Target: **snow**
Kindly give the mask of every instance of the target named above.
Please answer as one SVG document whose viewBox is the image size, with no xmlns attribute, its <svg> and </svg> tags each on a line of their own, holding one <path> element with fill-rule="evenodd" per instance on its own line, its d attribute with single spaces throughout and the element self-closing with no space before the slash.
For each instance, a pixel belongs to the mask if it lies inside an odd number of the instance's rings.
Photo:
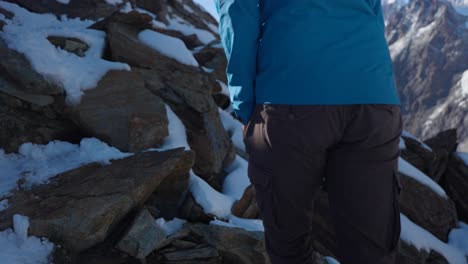
<svg viewBox="0 0 468 264">
<path fill-rule="evenodd" d="M 468 166 L 468 153 L 466 152 L 456 152 L 456 155 L 463 160 L 466 165 Z"/>
<path fill-rule="evenodd" d="M 217 20 L 219 20 L 219 18 L 218 13 L 216 9 L 215 2 L 212 0 L 195 0 L 193 1 L 205 10 L 212 16 Z"/>
<path fill-rule="evenodd" d="M 70 0 L 55 0 L 58 2 L 62 4 L 69 4 L 70 2 Z"/>
<path fill-rule="evenodd" d="M 118 11 L 121 13 L 128 13 L 134 10 L 132 7 L 131 3 L 129 2 L 128 2 Z"/>
<path fill-rule="evenodd" d="M 9 207 L 8 200 L 6 199 L 4 199 L 0 201 L 0 212 L 4 210 Z"/>
<path fill-rule="evenodd" d="M 264 229 L 262 220 L 256 219 L 245 219 L 236 217 L 232 215 L 231 215 L 228 221 L 229 222 L 221 221 L 215 218 L 215 220 L 210 221 L 209 225 L 217 225 L 236 228 L 242 228 L 249 231 L 259 231 L 264 232 Z"/>
<path fill-rule="evenodd" d="M 17 187 L 17 180 L 24 179 L 24 187 L 28 188 L 36 184 L 40 184 L 47 183 L 50 178 L 58 174 L 81 166 L 88 163 L 97 162 L 104 164 L 109 164 L 110 160 L 123 158 L 132 154 L 120 152 L 117 148 L 109 147 L 106 143 L 94 138 L 83 138 L 78 146 L 67 142 L 57 141 L 50 142 L 46 145 L 40 145 L 29 143 L 22 144 L 19 149 L 19 154 L 6 154 L 0 148 L 0 166 L 2 169 L 0 176 L 0 197 L 4 196 Z"/>
<path fill-rule="evenodd" d="M 450 231 L 448 239 L 448 244 L 460 250 L 465 253 L 465 254 L 468 258 L 468 224 L 467 224 L 463 222 L 459 222 L 459 228 L 455 228 Z"/>
<path fill-rule="evenodd" d="M 403 158 L 399 157 L 398 161 L 398 165 L 399 171 L 407 176 L 412 178 L 425 185 L 431 189 L 436 193 L 442 197 L 447 198 L 449 198 L 448 197 L 444 190 L 434 181 L 418 169 L 403 159 Z"/>
<path fill-rule="evenodd" d="M 405 141 L 403 137 L 400 137 L 399 146 L 400 149 L 406 149 L 406 145 Z"/>
<path fill-rule="evenodd" d="M 170 236 L 174 234 L 180 230 L 187 221 L 185 219 L 175 218 L 169 221 L 167 221 L 163 218 L 159 218 L 155 220 L 156 224 L 162 228 L 165 232 L 167 236 Z"/>
<path fill-rule="evenodd" d="M 231 209 L 236 199 L 221 193 L 217 191 L 206 182 L 198 176 L 191 170 L 190 172 L 189 189 L 198 204 L 203 208 L 205 213 L 211 214 L 224 219 L 228 219 L 231 213 Z"/>
<path fill-rule="evenodd" d="M 227 195 L 237 200 L 239 200 L 247 187 L 251 184 L 249 179 L 247 175 L 248 162 L 241 157 L 237 155 L 234 161 L 229 166 L 225 168 L 225 172 L 229 174 L 225 178 L 223 185 L 223 189 L 222 192 Z"/>
<path fill-rule="evenodd" d="M 424 250 L 428 252 L 432 249 L 440 254 L 446 258 L 450 264 L 466 264 L 467 260 L 464 253 L 459 249 L 445 243 L 441 241 L 429 232 L 414 223 L 404 215 L 400 213 L 401 224 L 402 228 L 401 233 L 401 239 L 410 244 L 414 246 L 419 250 Z"/>
<path fill-rule="evenodd" d="M 46 239 L 41 239 L 33 236 L 27 237 L 27 231 L 29 226 L 29 222 L 27 217 L 19 215 L 14 215 L 13 219 L 14 225 L 14 230 L 8 229 L 0 232 L 0 258 L 4 264 L 46 264 L 50 263 L 49 258 L 54 248 L 54 245 Z"/>
<path fill-rule="evenodd" d="M 219 80 L 216 81 L 220 84 L 220 85 L 222 89 L 221 93 L 222 93 L 228 96 L 229 98 L 230 94 L 229 89 L 227 85 L 228 84 L 226 84 L 223 82 Z"/>
<path fill-rule="evenodd" d="M 16 14 L 12 20 L 6 20 L 7 24 L 0 35 L 4 39 L 10 48 L 24 54 L 31 63 L 35 70 L 49 80 L 64 88 L 67 96 L 67 102 L 70 104 L 78 104 L 83 93 L 83 91 L 95 88 L 102 77 L 110 70 L 130 70 L 129 66 L 123 63 L 106 61 L 101 58 L 105 44 L 105 32 L 94 30 L 86 28 L 95 22 L 91 20 L 68 19 L 65 15 L 59 18 L 51 14 L 36 14 L 29 11 L 14 4 L 4 2 L 0 2 L 0 7 Z M 78 38 L 89 45 L 89 50 L 87 50 L 84 57 L 80 57 L 74 54 L 65 51 L 52 45 L 47 39 L 48 36 L 57 36 Z"/>
<path fill-rule="evenodd" d="M 426 144 L 407 131 L 405 130 L 403 130 L 402 135 L 403 136 L 413 139 L 419 142 L 423 148 L 424 148 L 432 152 L 432 149 Z"/>
<path fill-rule="evenodd" d="M 331 257 L 327 256 L 325 257 L 324 258 L 327 263 L 328 264 L 340 264 L 337 260 Z"/>
<path fill-rule="evenodd" d="M 149 30 L 144 30 L 138 34 L 138 38 L 145 44 L 159 52 L 180 62 L 188 65 L 198 67 L 199 65 L 195 59 L 192 54 L 187 48 L 182 40 L 155 31 Z"/>
<path fill-rule="evenodd" d="M 245 148 L 243 140 L 242 128 L 242 124 L 230 114 L 218 107 L 219 111 L 220 117 L 223 126 L 230 136 L 233 143 L 235 147 L 245 152 Z"/>
<path fill-rule="evenodd" d="M 123 2 L 123 0 L 105 0 L 108 4 L 112 5 L 116 5 L 124 3 Z"/>
<path fill-rule="evenodd" d="M 463 95 L 468 97 L 468 70 L 465 70 L 460 80 L 460 84 L 462 96 Z"/>
<path fill-rule="evenodd" d="M 397 6 L 398 7 L 402 7 L 408 4 L 409 2 L 409 0 L 382 0 L 382 4 L 393 5 Z"/>
<path fill-rule="evenodd" d="M 178 31 L 187 36 L 194 34 L 195 34 L 200 41 L 204 44 L 207 45 L 211 42 L 217 39 L 216 38 L 211 32 L 202 29 L 196 28 L 188 22 L 178 16 L 174 15 L 173 17 L 167 17 L 169 24 L 166 28 L 170 30 L 174 30 Z"/>
</svg>

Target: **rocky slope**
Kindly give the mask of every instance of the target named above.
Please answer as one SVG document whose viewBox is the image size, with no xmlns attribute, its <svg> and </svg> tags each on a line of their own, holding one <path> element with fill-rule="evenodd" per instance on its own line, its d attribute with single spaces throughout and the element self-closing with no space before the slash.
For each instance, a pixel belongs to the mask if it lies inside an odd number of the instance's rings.
<svg viewBox="0 0 468 264">
<path fill-rule="evenodd" d="M 133 1 L 95 0 L 46 0 L 42 1 L 0 0 L 0 183 L 0 259 L 5 263 L 237 263 L 270 263 L 264 247 L 262 222 L 255 199 L 255 190 L 248 180 L 246 159 L 239 122 L 229 114 L 230 104 L 225 82 L 225 57 L 218 37 L 216 20 L 191 0 L 137 0 Z M 455 152 L 460 141 L 456 130 L 448 130 L 422 142 L 405 131 L 400 143 L 399 178 L 403 186 L 400 201 L 402 226 L 400 263 L 466 263 L 468 251 L 463 245 L 468 229 L 464 223 L 468 221 L 468 158 L 466 153 Z M 314 244 L 324 263 L 331 263 L 334 257 L 335 239 L 328 213 L 328 200 L 325 192 L 320 195 L 314 224 L 318 226 Z M 392 32 L 398 40 L 405 31 Z M 462 60 L 455 54 L 452 60 Z"/>
<path fill-rule="evenodd" d="M 454 128 L 458 130 L 460 141 L 459 150 L 468 150 L 468 36 L 468 17 L 457 12 L 449 2 L 436 0 L 412 0 L 405 3 L 387 2 L 384 6 L 386 14 L 386 33 L 394 65 L 396 80 L 402 102 L 402 108 L 405 129 L 422 138 L 431 137 L 443 130 Z"/>
</svg>

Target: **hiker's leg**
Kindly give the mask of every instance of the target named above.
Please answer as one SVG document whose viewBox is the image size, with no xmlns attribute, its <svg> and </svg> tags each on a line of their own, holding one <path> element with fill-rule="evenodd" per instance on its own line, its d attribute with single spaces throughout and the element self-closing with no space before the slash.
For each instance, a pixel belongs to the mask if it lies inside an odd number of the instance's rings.
<svg viewBox="0 0 468 264">
<path fill-rule="evenodd" d="M 337 236 L 339 260 L 341 264 L 396 264 L 396 250 L 398 246 L 400 231 L 399 207 L 398 200 L 399 184 L 397 172 L 398 171 L 399 143 L 402 127 L 400 109 L 398 105 L 356 105 L 351 119 L 340 142 L 330 151 L 326 169 L 327 184 L 331 210 Z"/>
<path fill-rule="evenodd" d="M 256 109 L 255 116 L 247 128 L 246 133 L 246 145 L 250 155 L 248 171 L 249 177 L 257 192 L 257 201 L 261 211 L 265 229 L 265 243 L 267 251 L 273 264 L 304 264 L 313 263 L 313 252 L 311 232 L 314 230 L 312 225 L 313 202 L 321 185 L 326 162 L 326 149 L 338 138 L 337 133 L 341 130 L 330 124 L 335 119 L 326 115 L 324 107 L 316 106 L 265 105 L 262 109 Z"/>
</svg>

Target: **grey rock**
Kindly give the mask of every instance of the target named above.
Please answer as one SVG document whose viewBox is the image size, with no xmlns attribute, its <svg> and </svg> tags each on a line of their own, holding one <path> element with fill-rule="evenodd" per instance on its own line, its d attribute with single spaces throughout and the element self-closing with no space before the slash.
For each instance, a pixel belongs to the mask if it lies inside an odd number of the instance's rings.
<svg viewBox="0 0 468 264">
<path fill-rule="evenodd" d="M 75 38 L 71 38 L 55 36 L 50 36 L 46 38 L 55 46 L 72 53 L 76 54 L 77 56 L 84 57 L 85 53 L 89 48 L 89 46 L 85 43 L 79 39 Z"/>
<path fill-rule="evenodd" d="M 119 250 L 123 251 L 136 258 L 141 259 L 145 258 L 148 255 L 155 249 L 165 241 L 166 237 L 166 233 L 160 226 L 156 224 L 155 220 L 149 212 L 144 208 L 136 217 L 130 227 L 122 238 L 116 246 Z"/>
<path fill-rule="evenodd" d="M 192 249 L 180 250 L 174 252 L 166 253 L 163 255 L 166 259 L 171 261 L 180 260 L 193 260 L 198 259 L 215 258 L 219 256 L 219 251 L 212 247 L 204 247 L 202 248 L 196 248 Z"/>
<path fill-rule="evenodd" d="M 138 152 L 149 148 L 159 146 L 164 138 L 168 135 L 168 121 L 166 113 L 166 109 L 163 101 L 155 95 L 149 92 L 144 86 L 144 82 L 138 74 L 126 71 L 110 71 L 101 79 L 96 88 L 86 91 L 79 104 L 67 107 L 67 113 L 78 126 L 88 133 L 118 148 L 123 151 Z"/>
<path fill-rule="evenodd" d="M 180 148 L 161 152 L 145 152 L 119 160 L 113 160 L 111 165 L 90 164 L 64 173 L 52 178 L 49 184 L 36 186 L 29 190 L 17 190 L 9 200 L 10 206 L 4 211 L 0 212 L 0 230 L 11 227 L 13 214 L 20 214 L 28 216 L 30 220 L 29 233 L 34 236 L 47 237 L 55 242 L 59 242 L 74 251 L 83 251 L 103 241 L 130 211 L 142 206 L 149 196 L 156 190 L 163 180 L 172 175 L 188 172 L 193 161 L 194 156 L 191 151 L 185 151 Z"/>
</svg>

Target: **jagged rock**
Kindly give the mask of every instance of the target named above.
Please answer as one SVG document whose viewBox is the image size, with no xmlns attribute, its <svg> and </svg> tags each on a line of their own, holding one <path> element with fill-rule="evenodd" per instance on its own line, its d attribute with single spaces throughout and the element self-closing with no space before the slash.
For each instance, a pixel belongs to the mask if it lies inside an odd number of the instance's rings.
<svg viewBox="0 0 468 264">
<path fill-rule="evenodd" d="M 7 44 L 0 37 L 0 77 L 17 84 L 16 88 L 25 93 L 40 95 L 54 95 L 63 93 L 63 89 L 60 87 L 47 80 L 33 69 L 31 65 L 24 55 L 8 48 Z"/>
<path fill-rule="evenodd" d="M 89 248 L 104 240 L 108 235 L 131 210 L 143 205 L 146 200 L 158 187 L 165 178 L 182 173 L 188 173 L 194 157 L 193 152 L 181 148 L 160 152 L 145 152 L 119 160 L 113 160 L 111 165 L 90 164 L 61 174 L 51 179 L 49 184 L 36 186 L 29 190 L 17 190 L 9 201 L 10 206 L 4 211 L 0 213 L 0 230 L 11 227 L 12 215 L 19 214 L 28 216 L 30 220 L 29 233 L 34 236 L 47 237 L 53 241 L 63 243 L 66 247 L 76 251 L 81 251 Z"/>
<path fill-rule="evenodd" d="M 197 204 L 192 194 L 190 193 L 189 192 L 179 210 L 179 216 L 192 222 L 200 222 L 208 224 L 210 221 L 214 220 L 214 216 L 206 214 L 203 209 L 199 204 Z"/>
<path fill-rule="evenodd" d="M 194 55 L 199 64 L 209 69 L 212 69 L 213 71 L 211 74 L 215 79 L 227 83 L 226 73 L 227 61 L 223 48 L 207 46 L 202 49 L 196 53 Z"/>
<path fill-rule="evenodd" d="M 240 200 L 236 201 L 231 210 L 233 215 L 243 218 L 252 219 L 259 218 L 259 209 L 256 200 L 255 193 L 255 189 L 253 185 L 249 185 L 251 186 L 247 187 L 242 196 Z"/>
<path fill-rule="evenodd" d="M 63 4 L 55 0 L 43 0 L 39 1 L 21 0 L 7 0 L 5 1 L 15 3 L 27 9 L 32 12 L 37 13 L 52 13 L 58 15 L 66 14 L 69 17 L 77 17 L 89 19 L 94 19 L 94 20 L 109 16 L 109 15 L 118 10 L 127 2 L 127 0 L 123 0 L 121 4 L 113 5 L 109 4 L 105 1 L 101 0 L 72 0 L 67 4 Z"/>
<path fill-rule="evenodd" d="M 464 222 L 468 222 L 468 197 L 467 193 L 468 187 L 468 165 L 464 163 L 465 162 L 453 153 L 450 158 L 448 166 L 442 180 L 442 185 L 455 204 L 459 218 Z"/>
<path fill-rule="evenodd" d="M 452 228 L 456 227 L 458 221 L 457 214 L 453 201 L 448 197 L 443 197 L 438 194 L 429 187 L 412 178 L 400 173 L 400 177 L 403 188 L 400 197 L 400 204 L 401 212 L 409 218 L 415 223 L 430 232 L 442 241 L 447 241 L 449 232 Z"/>
<path fill-rule="evenodd" d="M 402 136 L 405 142 L 406 148 L 401 150 L 401 157 L 414 166 L 423 172 L 432 179 L 437 182 L 439 182 L 440 178 L 446 169 L 447 163 L 447 153 L 442 153 L 439 151 L 432 151 L 424 147 L 421 142 L 415 139 L 410 137 Z"/>
<path fill-rule="evenodd" d="M 425 143 L 434 150 L 436 151 L 441 150 L 443 150 L 448 153 L 452 153 L 456 151 L 457 147 L 457 129 L 449 129 L 444 131 L 440 132 L 433 137 L 426 140 L 423 142 Z"/>
<path fill-rule="evenodd" d="M 166 178 L 160 185 L 156 191 L 152 193 L 146 204 L 156 208 L 159 212 L 157 217 L 163 217 L 166 219 L 171 219 L 178 216 L 179 208 L 182 204 L 185 199 L 186 193 L 185 193 L 188 188 L 189 182 L 189 173 L 181 173 L 170 177 Z"/>
<path fill-rule="evenodd" d="M 86 91 L 81 100 L 80 104 L 68 107 L 67 112 L 77 125 L 79 125 L 86 132 L 118 148 L 123 151 L 138 152 L 153 147 L 157 147 L 168 134 L 168 121 L 164 102 L 158 97 L 147 90 L 144 86 L 144 82 L 138 74 L 126 71 L 110 71 L 100 80 L 96 88 Z"/>
<path fill-rule="evenodd" d="M 32 94 L 23 92 L 16 84 L 11 82 L 0 76 L 0 92 L 2 92 L 20 99 L 22 100 L 38 106 L 46 106 L 51 104 L 55 102 L 54 97 L 48 95 Z"/>
<path fill-rule="evenodd" d="M 129 63 L 134 71 L 139 73 L 145 81 L 146 88 L 163 99 L 168 103 L 185 125 L 187 133 L 188 142 L 192 149 L 197 153 L 194 168 L 194 172 L 213 185 L 220 181 L 219 176 L 223 168 L 232 162 L 235 157 L 233 145 L 219 118 L 218 108 L 211 95 L 210 79 L 197 68 L 181 64 L 173 59 L 163 55 L 139 41 L 138 36 L 139 28 L 133 25 L 109 21 L 107 28 L 109 43 L 113 59 Z"/>
<path fill-rule="evenodd" d="M 60 109 L 53 106 L 41 107 L 32 105 L 13 96 L 0 92 L 0 148 L 5 150 L 8 153 L 17 152 L 20 145 L 27 142 L 38 144 L 46 144 L 53 140 L 62 140 L 72 142 L 78 142 L 83 136 L 78 127 L 68 120 L 61 117 L 56 114 Z M 7 88 L 9 84 L 4 84 L 0 76 L 0 90 Z M 33 97 L 38 95 L 27 95 Z"/>
<path fill-rule="evenodd" d="M 86 51 L 88 50 L 89 46 L 85 43 L 79 39 L 75 38 L 71 38 L 55 36 L 50 36 L 46 38 L 55 46 L 72 53 L 76 54 L 77 56 L 84 57 Z"/>
<path fill-rule="evenodd" d="M 149 212 L 144 208 L 136 217 L 131 225 L 129 229 L 116 246 L 120 250 L 129 254 L 139 259 L 143 259 L 148 255 L 155 249 L 163 243 L 166 238 L 166 233 L 161 227 L 156 224 L 155 220 Z"/>
</svg>

